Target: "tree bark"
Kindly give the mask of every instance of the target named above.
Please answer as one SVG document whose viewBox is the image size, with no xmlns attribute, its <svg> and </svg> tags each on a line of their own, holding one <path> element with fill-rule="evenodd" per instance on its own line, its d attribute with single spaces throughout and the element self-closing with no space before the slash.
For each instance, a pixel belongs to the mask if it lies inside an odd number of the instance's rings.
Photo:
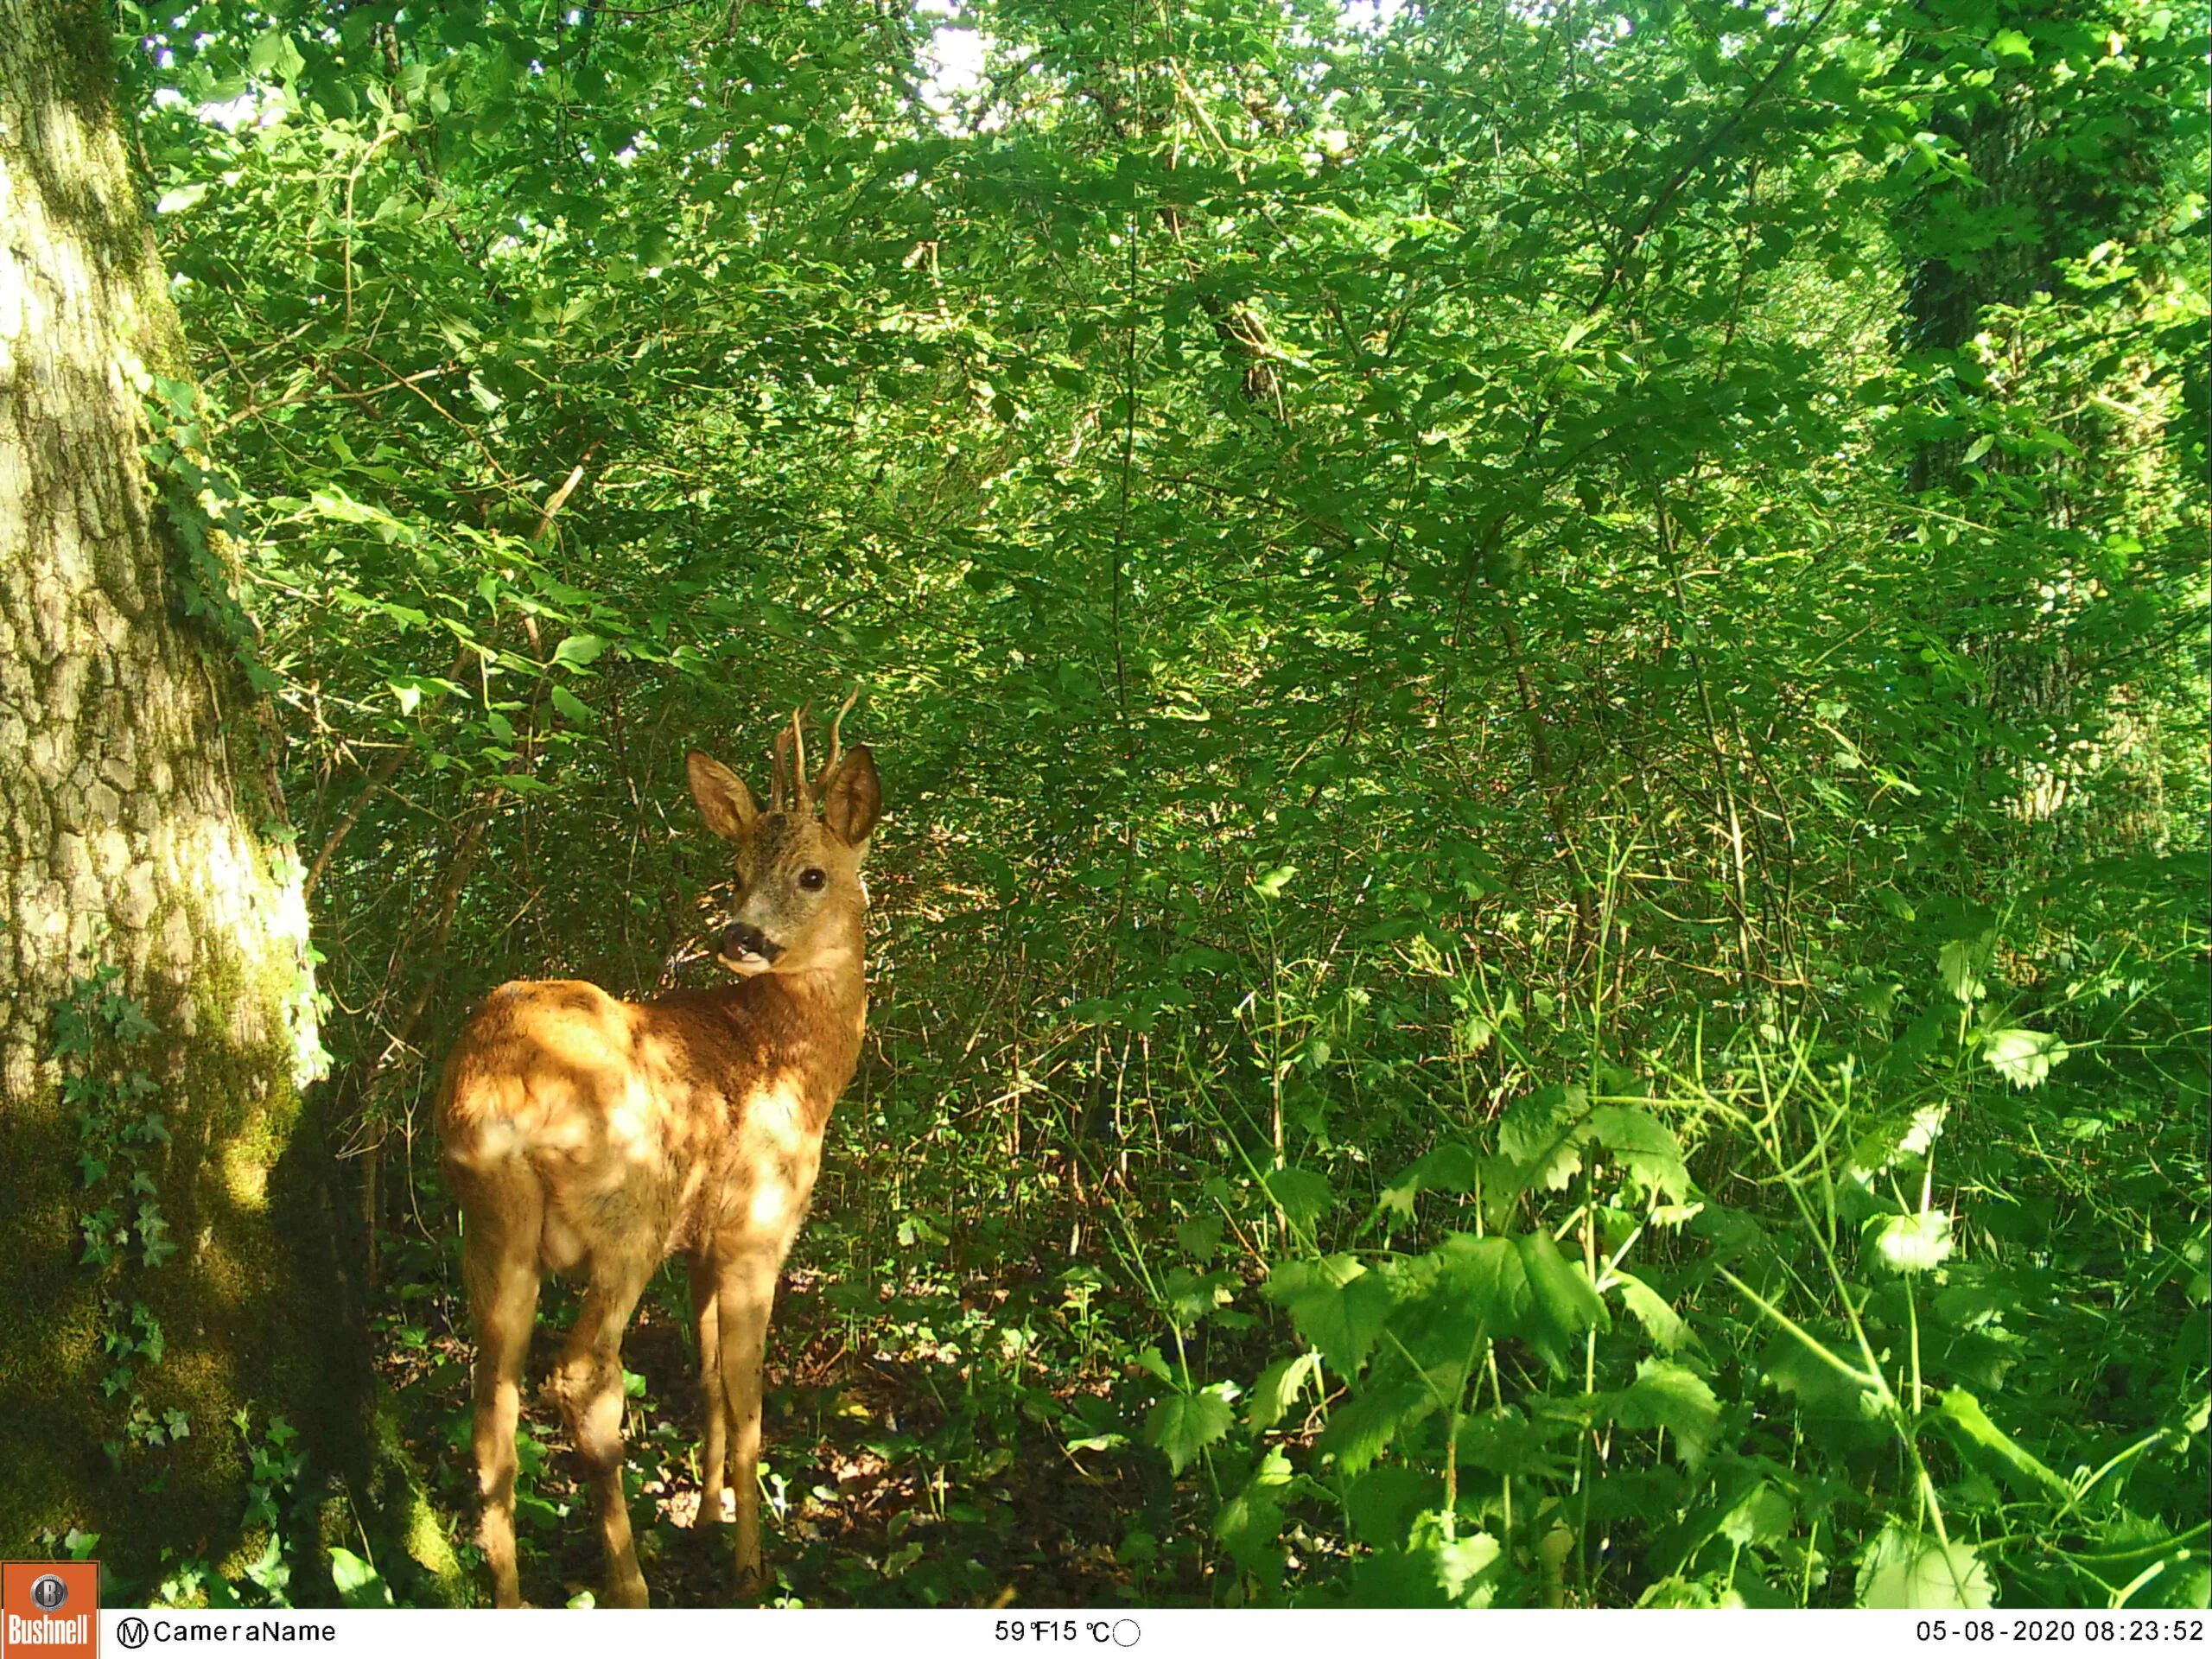
<svg viewBox="0 0 2212 1659">
<path fill-rule="evenodd" d="M 126 1595 L 147 1591 L 162 1548 L 219 1568 L 250 1544 L 239 1411 L 258 1439 L 280 1412 L 315 1446 L 359 1419 L 345 1395 L 348 1332 L 332 1328 L 326 1159 L 301 1093 L 320 1060 L 302 885 L 234 643 L 181 611 L 179 541 L 149 482 L 141 392 L 149 374 L 185 378 L 181 336 L 114 118 L 111 17 L 99 0 L 0 0 L 0 1260 L 7 1262 L 10 1308 L 0 1325 L 0 1556 L 46 1555 L 42 1534 L 95 1530 Z M 87 1261 L 81 1218 L 106 1202 L 133 1216 L 146 1191 L 124 1192 L 121 1167 L 91 1179 L 79 1103 L 63 1099 L 55 1014 L 77 982 L 105 963 L 157 1030 L 129 1050 L 71 1063 L 95 1077 L 142 1070 L 155 1088 L 132 1111 L 160 1114 L 168 1142 L 149 1141 L 143 1167 L 176 1250 L 164 1261 L 135 1233 L 106 1265 Z M 120 1322 L 134 1380 L 111 1396 Z M 149 1408 L 158 1436 L 126 1430 L 131 1395 Z M 133 1306 L 159 1323 L 160 1351 L 148 1354 Z"/>
</svg>

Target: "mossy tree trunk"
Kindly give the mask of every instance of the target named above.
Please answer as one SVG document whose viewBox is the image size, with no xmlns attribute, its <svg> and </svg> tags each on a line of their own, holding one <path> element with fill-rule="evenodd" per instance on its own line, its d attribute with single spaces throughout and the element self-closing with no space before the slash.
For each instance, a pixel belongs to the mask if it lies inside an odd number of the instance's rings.
<svg viewBox="0 0 2212 1659">
<path fill-rule="evenodd" d="M 318 1056 L 300 868 L 288 845 L 236 650 L 214 627 L 183 617 L 178 540 L 160 509 L 143 456 L 146 378 L 185 376 L 181 334 L 118 133 L 108 10 L 98 0 L 0 0 L 0 1251 L 11 1294 L 0 1329 L 0 1555 L 42 1554 L 41 1534 L 93 1530 L 126 1589 L 143 1589 L 162 1551 L 221 1566 L 248 1537 L 239 1411 L 259 1436 L 280 1412 L 315 1446 L 356 1421 L 345 1357 L 359 1350 L 334 1322 L 326 1160 L 301 1094 Z M 56 1007 L 101 964 L 156 1030 L 60 1065 Z M 136 1069 L 152 1090 L 117 1096 L 106 1128 L 87 1131 L 64 1071 L 109 1086 Z M 86 1167 L 87 1135 L 136 1147 Z M 83 1217 L 111 1212 L 89 1252 Z"/>
</svg>

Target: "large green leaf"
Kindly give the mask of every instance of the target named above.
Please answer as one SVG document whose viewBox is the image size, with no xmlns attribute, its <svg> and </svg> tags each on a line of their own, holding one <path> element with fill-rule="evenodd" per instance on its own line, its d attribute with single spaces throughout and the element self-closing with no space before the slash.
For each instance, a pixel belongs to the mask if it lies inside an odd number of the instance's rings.
<svg viewBox="0 0 2212 1659">
<path fill-rule="evenodd" d="M 1249 1573 L 1257 1572 L 1280 1533 L 1286 1517 L 1272 1491 L 1255 1480 L 1246 1490 L 1226 1501 L 1215 1518 L 1213 1535 L 1221 1541 L 1241 1571 Z"/>
<path fill-rule="evenodd" d="M 1874 1217 L 1866 1224 L 1866 1235 L 1880 1261 L 1895 1271 L 1908 1273 L 1930 1272 L 1949 1258 L 1954 1247 L 1949 1212 L 1933 1209 L 1911 1214 Z"/>
<path fill-rule="evenodd" d="M 1525 1275 L 1529 1300 L 1521 1334 L 1556 1369 L 1564 1369 L 1571 1362 L 1570 1347 L 1574 1338 L 1591 1327 L 1610 1327 L 1610 1317 L 1581 1263 L 1570 1263 L 1562 1257 L 1548 1233 L 1520 1235 L 1511 1243 Z"/>
<path fill-rule="evenodd" d="M 1562 1189 L 1581 1166 L 1580 1153 L 1576 1149 L 1589 1108 L 1586 1092 L 1580 1085 L 1552 1084 L 1522 1097 L 1508 1108 L 1499 1123 L 1498 1143 L 1501 1153 L 1527 1170 L 1527 1179 L 1531 1185 L 1551 1190 Z"/>
<path fill-rule="evenodd" d="M 1976 939 L 1948 941 L 1939 950 L 1938 970 L 1947 990 L 1961 1003 L 1970 1006 L 1986 994 L 1983 976 L 1992 944 L 1986 936 Z"/>
<path fill-rule="evenodd" d="M 1530 1297 L 1525 1267 L 1508 1239 L 1455 1233 L 1426 1255 L 1400 1263 L 1392 1279 L 1399 1306 L 1391 1321 L 1393 1331 L 1422 1364 L 1463 1367 L 1479 1358 L 1478 1345 L 1486 1339 L 1518 1334 L 1527 1317 Z"/>
<path fill-rule="evenodd" d="M 2019 1089 L 2031 1089 L 2044 1083 L 2056 1066 L 2066 1058 L 2069 1052 L 2067 1044 L 2054 1035 L 2022 1028 L 2008 1028 L 1987 1032 L 1982 1038 L 1982 1056 L 1989 1066 Z"/>
<path fill-rule="evenodd" d="M 1246 1417 L 1250 1428 L 1262 1433 L 1275 1426 L 1294 1402 L 1319 1365 L 1319 1355 L 1306 1353 L 1270 1363 L 1253 1385 Z"/>
<path fill-rule="evenodd" d="M 2038 1491 L 2063 1501 L 2072 1497 L 2072 1490 L 2064 1479 L 1997 1427 L 1987 1415 L 1977 1397 L 1967 1389 L 1955 1388 L 1945 1391 L 1938 1400 L 1941 1415 L 1967 1452 L 1979 1454 L 2025 1497 Z"/>
<path fill-rule="evenodd" d="M 1862 1558 L 1857 1580 L 1858 1605 L 1871 1608 L 1982 1610 L 1993 1605 L 1994 1592 L 1974 1546 L 1955 1539 L 1946 1543 L 1890 1521 Z"/>
<path fill-rule="evenodd" d="M 1278 1263 L 1267 1283 L 1267 1294 L 1289 1312 L 1302 1338 L 1317 1349 L 1331 1368 L 1349 1375 L 1360 1370 L 1388 1318 L 1391 1300 L 1388 1285 L 1349 1255 L 1338 1255 L 1310 1261 Z"/>
<path fill-rule="evenodd" d="M 1173 1471 L 1178 1473 L 1196 1459 L 1206 1447 L 1223 1439 L 1234 1423 L 1230 1403 L 1215 1391 L 1172 1395 L 1156 1403 L 1147 1417 L 1144 1430 L 1145 1440 L 1166 1453 Z"/>
<path fill-rule="evenodd" d="M 1315 1444 L 1318 1453 L 1334 1459 L 1339 1470 L 1355 1474 L 1366 1468 L 1389 1447 L 1402 1428 L 1435 1410 L 1437 1403 L 1430 1389 L 1420 1381 L 1401 1381 L 1372 1387 L 1332 1409 L 1327 1427 Z"/>
<path fill-rule="evenodd" d="M 1472 1189 L 1479 1171 L 1478 1154 L 1465 1141 L 1446 1141 L 1412 1163 L 1384 1189 L 1380 1202 L 1407 1218 L 1412 1216 L 1414 1198 L 1424 1191 L 1461 1194 Z"/>
<path fill-rule="evenodd" d="M 1641 1278 L 1616 1269 L 1613 1276 L 1626 1307 L 1662 1352 L 1672 1353 L 1684 1343 L 1689 1334 L 1688 1324 L 1674 1308 Z"/>
<path fill-rule="evenodd" d="M 1592 1109 L 1587 1120 L 1591 1135 L 1604 1146 L 1621 1165 L 1655 1192 L 1664 1193 L 1675 1205 L 1687 1203 L 1693 1190 L 1679 1144 L 1672 1131 L 1642 1109 L 1630 1107 L 1601 1105 Z"/>
<path fill-rule="evenodd" d="M 1294 1165 L 1268 1172 L 1264 1180 L 1268 1191 L 1294 1226 L 1308 1230 L 1335 1205 L 1336 1195 L 1325 1178 Z"/>
<path fill-rule="evenodd" d="M 1597 1396 L 1595 1408 L 1601 1416 L 1627 1428 L 1664 1429 L 1672 1436 L 1677 1455 L 1694 1469 L 1703 1462 L 1719 1426 L 1719 1403 L 1709 1382 L 1684 1367 L 1669 1361 L 1648 1358 L 1639 1362 L 1636 1381 L 1624 1391 Z"/>
<path fill-rule="evenodd" d="M 349 1607 L 387 1607 L 395 1605 L 391 1590 L 372 1563 L 340 1546 L 330 1550 L 330 1565 L 333 1581 L 343 1605 Z"/>
</svg>

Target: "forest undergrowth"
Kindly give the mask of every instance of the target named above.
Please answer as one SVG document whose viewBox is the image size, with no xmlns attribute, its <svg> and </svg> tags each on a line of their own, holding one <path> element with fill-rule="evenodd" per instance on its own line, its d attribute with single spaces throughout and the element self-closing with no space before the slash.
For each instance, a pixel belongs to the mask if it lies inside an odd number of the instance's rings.
<svg viewBox="0 0 2212 1659">
<path fill-rule="evenodd" d="M 1508 915 L 1474 932 L 1520 948 L 1444 956 L 1420 933 L 1385 947 L 1264 963 L 1271 988 L 1135 1033 L 1070 1021 L 1015 1052 L 935 1054 L 890 972 L 871 1067 L 842 1115 L 836 1155 L 779 1307 L 767 1436 L 777 1590 L 793 1605 L 1416 1604 L 1852 1605 L 1949 1586 L 1985 1602 L 2002 1583 L 2032 1605 L 2190 1605 L 2202 1442 L 2203 1237 L 2160 1238 L 2158 1217 L 2202 1179 L 2193 945 L 2157 962 L 2139 937 L 2085 925 L 2053 891 L 1967 938 L 1958 915 L 1906 924 L 1880 965 L 1923 971 L 1830 1008 L 1832 1025 L 1759 992 L 1750 1019 L 1665 1000 L 1671 982 L 1596 950 L 1574 980 L 1534 966 L 1564 957 L 1572 918 Z M 696 1390 L 684 1286 L 665 1270 L 632 1331 L 632 1459 L 650 1569 L 677 1604 L 718 1602 L 723 1564 L 685 1530 L 696 1510 Z M 409 1227 L 388 1245 L 383 1363 L 410 1440 L 458 1517 L 467 1512 L 465 1322 L 445 1237 Z M 550 1413 L 524 1452 L 539 1599 L 590 1598 L 597 1554 Z M 1256 938 L 1294 925 L 1294 893 L 1250 899 Z M 2189 863 L 2172 862 L 2171 907 L 2187 910 Z M 448 1208 L 427 1170 L 415 1205 Z"/>
<path fill-rule="evenodd" d="M 503 980 L 576 976 L 638 998 L 690 982 L 727 877 L 680 782 L 693 747 L 761 779 L 754 747 L 798 707 L 862 697 L 843 729 L 878 757 L 869 1031 L 771 1333 L 765 1489 L 772 1599 L 842 1605 L 2199 1606 L 2209 1598 L 2203 8 L 2125 0 L 1837 0 L 1837 3 L 1032 5 L 594 9 L 208 0 L 183 19 L 125 3 L 126 102 L 199 381 L 156 386 L 156 429 L 207 528 L 195 602 L 260 690 L 314 926 L 330 1073 L 316 1096 L 386 1427 L 433 1521 L 406 1537 L 288 1423 L 243 1424 L 238 1536 L 168 1541 L 118 1581 L 171 1601 L 478 1599 L 456 1220 L 430 1129 L 439 1064 L 471 1008 Z M 721 1600 L 721 1547 L 695 1540 L 698 1408 L 680 1282 L 660 1275 L 626 1348 L 632 1505 L 657 1597 Z M 534 1409 L 524 1447 L 523 1589 L 541 1604 L 591 1596 L 596 1545 L 553 1413 Z M 568 1304 L 549 1289 L 535 1376 Z"/>
</svg>

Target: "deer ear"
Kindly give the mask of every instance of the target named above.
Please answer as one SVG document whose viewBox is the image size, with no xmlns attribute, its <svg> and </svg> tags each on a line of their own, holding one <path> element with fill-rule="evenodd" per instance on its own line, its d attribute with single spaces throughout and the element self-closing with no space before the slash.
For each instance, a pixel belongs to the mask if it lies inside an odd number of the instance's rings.
<svg viewBox="0 0 2212 1659">
<path fill-rule="evenodd" d="M 710 830 L 720 838 L 734 842 L 748 836 L 760 812 L 749 787 L 734 772 L 704 753 L 695 750 L 687 754 L 687 771 L 693 797 Z"/>
<path fill-rule="evenodd" d="M 850 847 L 861 847 L 867 842 L 880 816 L 881 799 L 879 777 L 868 747 L 856 744 L 846 752 L 834 773 L 821 786 L 823 821 L 832 834 Z"/>
</svg>

